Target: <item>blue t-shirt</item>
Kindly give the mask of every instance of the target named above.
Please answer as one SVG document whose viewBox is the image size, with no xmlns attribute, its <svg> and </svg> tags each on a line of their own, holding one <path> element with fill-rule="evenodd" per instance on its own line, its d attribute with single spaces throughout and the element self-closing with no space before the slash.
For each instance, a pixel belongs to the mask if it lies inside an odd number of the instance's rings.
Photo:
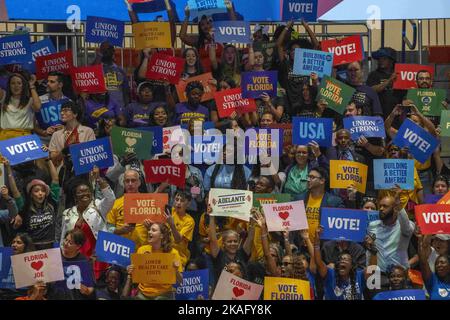
<svg viewBox="0 0 450 320">
<path fill-rule="evenodd" d="M 441 281 L 434 272 L 432 274 L 431 278 L 427 281 L 425 283 L 426 288 L 430 296 L 430 300 L 450 300 L 450 283 L 446 283 Z"/>
<path fill-rule="evenodd" d="M 325 300 L 352 300 L 352 286 L 350 280 L 345 281 L 338 284 L 336 274 L 334 269 L 328 268 L 327 275 L 324 282 Z M 355 285 L 354 283 L 356 296 L 354 300 L 363 300 L 363 294 L 365 283 L 364 274 L 363 270 L 357 270 L 356 274 Z"/>
</svg>

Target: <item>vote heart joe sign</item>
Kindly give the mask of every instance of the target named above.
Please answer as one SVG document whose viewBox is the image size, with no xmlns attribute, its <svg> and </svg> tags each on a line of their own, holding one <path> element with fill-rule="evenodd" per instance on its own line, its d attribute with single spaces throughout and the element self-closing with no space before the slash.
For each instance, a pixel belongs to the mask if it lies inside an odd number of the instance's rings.
<svg viewBox="0 0 450 320">
<path fill-rule="evenodd" d="M 183 163 L 179 164 L 175 164 L 171 159 L 161 159 L 157 160 L 144 160 L 144 169 L 146 177 L 146 182 L 154 183 L 158 183 L 168 181 L 169 184 L 182 188 L 185 186 L 185 179 L 186 165 Z"/>
<path fill-rule="evenodd" d="M 416 220 L 420 228 L 422 234 L 450 234 L 450 205 L 444 204 L 430 204 L 425 205 L 415 205 L 415 214 Z"/>
<path fill-rule="evenodd" d="M 364 60 L 364 53 L 362 37 L 358 35 L 347 37 L 339 40 L 337 39 L 321 40 L 321 48 L 323 51 L 333 53 L 333 66 L 351 63 L 351 62 L 360 61 Z"/>
<path fill-rule="evenodd" d="M 172 84 L 176 85 L 179 81 L 184 67 L 185 60 L 181 58 L 175 57 L 170 56 L 158 53 L 154 53 L 149 61 L 146 76 L 148 79 L 161 80 L 165 80 Z"/>
<path fill-rule="evenodd" d="M 142 160 L 151 158 L 151 154 L 152 148 L 149 144 L 153 142 L 153 132 L 149 131 L 136 130 L 114 126 L 111 132 L 111 136 L 114 153 L 119 156 L 124 155 L 128 153 L 135 153 L 138 159 Z"/>
<path fill-rule="evenodd" d="M 433 66 L 413 64 L 402 64 L 396 63 L 394 71 L 397 75 L 397 78 L 393 85 L 393 89 L 407 89 L 405 90 L 417 88 L 416 77 L 418 71 L 425 70 L 429 71 L 432 79 L 434 78 L 434 68 Z"/>
<path fill-rule="evenodd" d="M 253 283 L 238 277 L 224 270 L 220 276 L 212 298 L 212 300 L 258 300 L 264 287 L 264 286 Z"/>
<path fill-rule="evenodd" d="M 31 135 L 23 136 L 11 139 L 0 141 L 0 154 L 7 158 L 12 166 L 18 164 L 25 162 L 31 161 L 37 159 L 44 158 L 48 157 L 48 152 L 44 152 L 42 149 L 43 145 L 39 137 L 35 134 Z"/>
<path fill-rule="evenodd" d="M 143 223 L 144 220 L 148 219 L 154 222 L 162 223 L 166 221 L 164 214 L 165 207 L 168 202 L 168 194 L 162 193 L 152 193 L 148 194 L 142 193 L 126 193 L 124 196 L 124 218 L 126 223 Z"/>
<path fill-rule="evenodd" d="M 61 256 L 61 252 L 59 248 L 43 250 L 20 254 L 11 256 L 11 259 L 16 288 L 20 288 L 33 285 L 38 281 L 42 281 L 46 283 L 64 280 L 64 274 Z"/>
<path fill-rule="evenodd" d="M 131 264 L 131 253 L 134 253 L 135 247 L 134 241 L 128 239 L 108 232 L 99 231 L 95 249 L 97 260 L 108 263 L 119 265 L 123 267 L 126 267 Z"/>
<path fill-rule="evenodd" d="M 303 200 L 297 201 L 284 203 L 274 204 L 263 204 L 262 206 L 266 220 L 269 232 L 278 231 L 291 231 L 308 229 L 308 224 L 306 216 L 304 204 Z"/>
</svg>

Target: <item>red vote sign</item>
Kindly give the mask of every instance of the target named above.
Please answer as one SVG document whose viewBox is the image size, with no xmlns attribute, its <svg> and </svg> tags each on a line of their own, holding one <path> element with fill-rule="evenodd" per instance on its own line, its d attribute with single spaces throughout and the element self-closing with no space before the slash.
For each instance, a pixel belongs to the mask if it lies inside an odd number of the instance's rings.
<svg viewBox="0 0 450 320">
<path fill-rule="evenodd" d="M 397 74 L 397 78 L 393 85 L 393 89 L 405 89 L 405 90 L 417 88 L 416 77 L 418 71 L 422 70 L 426 70 L 430 72 L 432 80 L 434 77 L 434 67 L 429 65 L 409 64 L 401 64 L 397 63 L 395 66 L 395 73 Z"/>
<path fill-rule="evenodd" d="M 107 88 L 106 88 L 102 65 L 93 65 L 95 66 L 90 66 L 74 68 L 73 67 L 71 77 L 74 90 L 80 93 L 82 92 L 91 93 L 103 93 L 107 91 Z"/>
<path fill-rule="evenodd" d="M 242 89 L 240 88 L 228 89 L 230 90 L 220 91 L 216 92 L 214 96 L 215 98 L 218 113 L 220 118 L 224 118 L 229 117 L 235 110 L 238 114 L 242 114 L 256 111 L 256 104 L 254 99 L 242 98 Z"/>
<path fill-rule="evenodd" d="M 72 50 L 67 50 L 69 51 L 60 52 L 44 56 L 36 57 L 35 66 L 36 64 L 36 75 L 37 79 L 45 79 L 50 72 L 60 72 L 69 75 L 73 67 L 73 59 Z"/>
<path fill-rule="evenodd" d="M 361 61 L 364 59 L 364 55 L 363 42 L 361 36 L 357 35 L 353 36 L 346 37 L 340 40 L 336 39 L 323 40 L 321 43 L 321 47 L 322 51 L 327 52 L 333 53 L 333 66 L 345 64 L 357 61 Z"/>
<path fill-rule="evenodd" d="M 185 185 L 185 180 L 186 164 L 182 163 L 178 165 L 174 163 L 171 159 L 162 159 L 158 160 L 144 160 L 144 169 L 146 177 L 146 182 L 153 183 L 158 183 L 168 181 L 169 184 L 174 185 L 183 189 Z"/>
<path fill-rule="evenodd" d="M 420 228 L 422 234 L 450 234 L 450 205 L 436 204 L 429 204 L 425 205 L 415 205 L 415 212 L 416 220 Z"/>
<path fill-rule="evenodd" d="M 166 55 L 158 53 L 154 53 L 151 58 L 148 65 L 146 76 L 149 79 L 160 80 L 164 80 L 169 82 L 175 85 L 179 82 L 183 69 L 185 60 L 181 58 Z"/>
</svg>

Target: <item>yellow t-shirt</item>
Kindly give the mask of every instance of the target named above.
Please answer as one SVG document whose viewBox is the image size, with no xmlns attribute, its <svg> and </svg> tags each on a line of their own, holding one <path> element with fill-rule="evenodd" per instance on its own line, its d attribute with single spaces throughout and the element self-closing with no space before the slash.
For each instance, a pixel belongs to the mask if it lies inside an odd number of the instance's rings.
<svg viewBox="0 0 450 320">
<path fill-rule="evenodd" d="M 181 262 L 183 267 L 186 265 L 190 258 L 190 252 L 188 248 L 189 242 L 192 241 L 194 228 L 195 226 L 195 222 L 193 218 L 188 214 L 186 214 L 182 217 L 179 216 L 173 208 L 172 214 L 175 226 L 178 231 L 182 237 L 181 243 L 173 243 L 173 248 L 179 252 L 181 258 Z"/>
<path fill-rule="evenodd" d="M 153 284 L 139 283 L 138 287 L 141 292 L 146 296 L 150 297 L 154 297 L 159 296 L 165 293 L 173 291 L 172 284 Z M 152 245 L 144 245 L 137 250 L 137 254 L 141 254 L 152 253 Z M 181 261 L 180 255 L 177 250 L 172 248 L 173 249 L 169 252 L 175 256 L 174 261 Z M 183 272 L 183 268 L 181 262 L 178 268 L 178 272 Z"/>
<path fill-rule="evenodd" d="M 402 190 L 400 194 L 400 203 L 402 208 L 405 208 L 409 200 L 410 200 L 418 204 L 419 203 L 418 194 L 417 196 L 418 191 L 422 190 L 423 188 L 421 181 L 416 168 L 414 168 L 414 189 L 412 190 Z M 394 192 L 392 192 L 389 190 L 381 190 L 380 192 L 380 196 L 381 198 L 387 196 L 395 196 Z"/>
<path fill-rule="evenodd" d="M 206 225 L 205 218 L 206 213 L 203 213 L 201 217 L 200 216 L 199 227 L 199 235 L 203 237 L 208 237 L 209 235 L 209 225 Z M 216 233 L 218 242 L 218 246 L 221 247 L 222 245 L 222 240 L 220 227 L 216 225 Z M 204 249 L 205 253 L 210 254 L 211 251 L 209 243 L 206 243 Z"/>
<path fill-rule="evenodd" d="M 107 215 L 107 222 L 113 225 L 117 228 L 121 227 L 125 224 L 124 219 L 124 214 L 123 210 L 124 204 L 124 195 L 120 198 L 116 199 L 112 209 Z M 136 251 L 143 245 L 147 245 L 148 241 L 148 230 L 144 225 L 140 224 L 136 224 L 135 228 L 131 233 L 121 235 L 121 236 L 131 240 L 136 244 Z"/>
<path fill-rule="evenodd" d="M 423 164 L 416 160 L 414 160 L 415 166 L 415 168 L 419 171 L 428 170 L 431 166 L 431 158 L 430 156 Z"/>
<path fill-rule="evenodd" d="M 319 197 L 320 198 L 315 198 L 311 195 L 309 195 L 309 197 L 307 201 L 307 205 L 305 209 L 309 228 L 309 236 L 312 241 L 315 237 L 315 233 L 317 229 L 320 224 L 320 207 L 322 202 L 323 196 Z"/>
</svg>

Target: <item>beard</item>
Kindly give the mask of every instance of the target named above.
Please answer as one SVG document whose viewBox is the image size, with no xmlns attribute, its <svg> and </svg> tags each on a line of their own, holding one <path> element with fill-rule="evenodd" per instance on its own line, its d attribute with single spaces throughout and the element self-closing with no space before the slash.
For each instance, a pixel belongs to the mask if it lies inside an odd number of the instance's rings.
<svg viewBox="0 0 450 320">
<path fill-rule="evenodd" d="M 380 220 L 384 221 L 388 220 L 393 217 L 394 213 L 394 210 L 392 209 L 389 211 L 385 214 L 384 214 L 380 212 Z"/>
</svg>

